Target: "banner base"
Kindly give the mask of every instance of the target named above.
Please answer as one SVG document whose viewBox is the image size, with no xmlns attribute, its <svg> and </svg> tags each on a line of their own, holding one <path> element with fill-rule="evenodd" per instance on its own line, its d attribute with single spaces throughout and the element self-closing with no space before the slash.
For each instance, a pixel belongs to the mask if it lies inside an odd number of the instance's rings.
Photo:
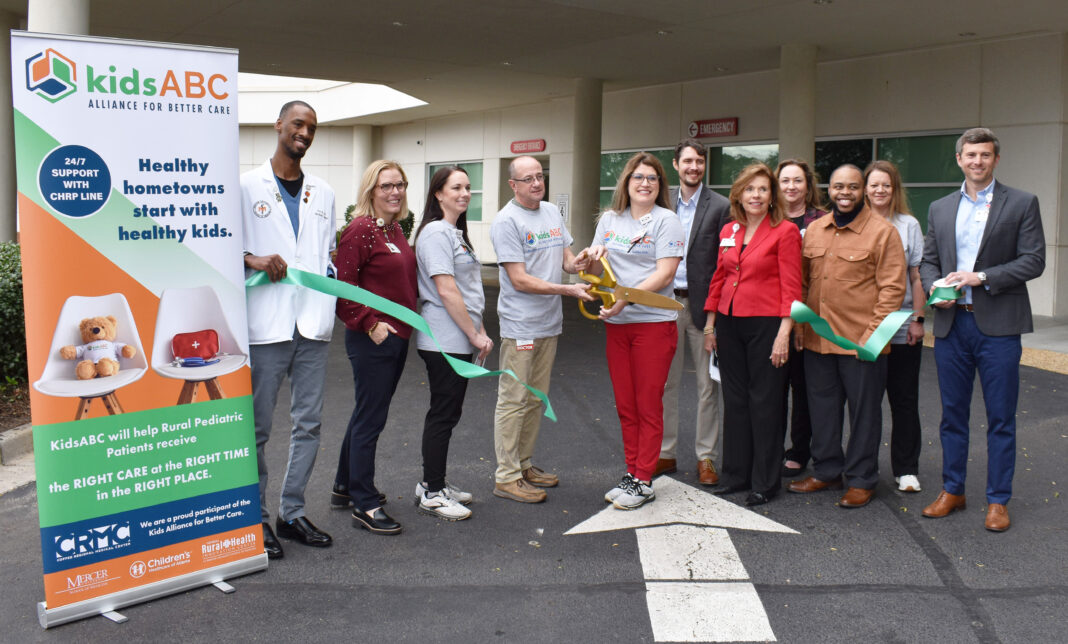
<svg viewBox="0 0 1068 644">
<path fill-rule="evenodd" d="M 207 585 L 218 585 L 225 579 L 236 577 L 267 569 L 268 563 L 266 552 L 255 556 L 145 585 L 48 610 L 45 602 L 38 602 L 37 611 L 40 624 L 44 629 L 89 617 L 112 613 L 124 607 Z"/>
</svg>

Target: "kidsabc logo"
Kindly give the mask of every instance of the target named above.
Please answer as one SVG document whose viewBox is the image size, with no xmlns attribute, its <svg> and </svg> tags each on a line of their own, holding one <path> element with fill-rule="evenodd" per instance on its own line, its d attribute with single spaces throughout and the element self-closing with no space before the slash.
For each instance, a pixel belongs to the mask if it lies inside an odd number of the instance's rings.
<svg viewBox="0 0 1068 644">
<path fill-rule="evenodd" d="M 31 57 L 26 60 L 26 77 L 27 89 L 46 100 L 54 103 L 68 96 L 76 91 L 77 68 L 75 62 L 64 56 L 54 49 L 50 48 Z"/>
</svg>

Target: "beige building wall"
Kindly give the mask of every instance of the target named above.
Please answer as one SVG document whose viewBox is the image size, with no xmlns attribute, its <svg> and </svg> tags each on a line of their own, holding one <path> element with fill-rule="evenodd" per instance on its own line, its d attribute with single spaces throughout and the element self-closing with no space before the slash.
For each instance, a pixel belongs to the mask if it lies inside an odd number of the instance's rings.
<svg viewBox="0 0 1068 644">
<path fill-rule="evenodd" d="M 1068 318 L 1068 50 L 1068 35 L 1056 34 L 823 63 L 817 66 L 816 137 L 954 132 L 979 124 L 992 128 L 1002 141 L 1002 160 L 995 175 L 1009 185 L 1037 194 L 1040 200 L 1047 243 L 1047 268 L 1043 276 L 1030 284 L 1034 313 Z M 381 154 L 402 163 L 410 177 L 409 205 L 417 215 L 422 211 L 429 163 L 483 161 L 483 221 L 471 225 L 471 238 L 482 261 L 495 261 L 488 230 L 495 213 L 510 197 L 505 171 L 512 141 L 544 138 L 550 176 L 549 201 L 571 193 L 573 98 L 562 98 L 533 104 L 381 127 Z M 672 147 L 685 133 L 692 120 L 737 116 L 740 120 L 737 137 L 707 139 L 713 144 L 776 142 L 780 106 L 790 98 L 778 96 L 778 70 L 610 92 L 603 96 L 602 148 L 606 151 Z M 323 126 L 304 163 L 308 170 L 326 178 L 337 191 L 339 213 L 354 200 L 360 169 L 352 168 L 352 128 Z M 246 127 L 241 132 L 241 169 L 255 167 L 273 151 L 275 140 L 272 128 Z M 575 240 L 580 249 L 590 240 Z"/>
</svg>

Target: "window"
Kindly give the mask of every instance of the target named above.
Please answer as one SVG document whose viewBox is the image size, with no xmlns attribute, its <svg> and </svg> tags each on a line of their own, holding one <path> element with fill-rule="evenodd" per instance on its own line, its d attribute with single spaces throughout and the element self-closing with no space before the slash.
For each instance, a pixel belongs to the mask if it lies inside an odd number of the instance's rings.
<svg viewBox="0 0 1068 644">
<path fill-rule="evenodd" d="M 626 163 L 638 150 L 603 152 L 601 158 L 600 198 L 599 202 L 601 210 L 608 208 L 611 202 L 616 183 Z M 678 175 L 672 164 L 674 156 L 674 148 L 654 150 L 645 150 L 657 158 L 663 166 L 669 184 L 664 189 L 677 186 L 679 182 Z"/>
<path fill-rule="evenodd" d="M 729 196 L 730 188 L 739 172 L 747 166 L 753 163 L 764 163 L 774 170 L 778 162 L 778 143 L 714 147 L 709 149 L 708 168 L 708 184 L 711 189 L 725 196 Z"/>
<path fill-rule="evenodd" d="M 456 165 L 463 169 L 468 175 L 471 183 L 471 199 L 468 206 L 467 215 L 467 222 L 474 222 L 482 221 L 483 183 L 483 162 L 461 162 L 457 163 L 443 163 L 428 165 L 427 186 L 430 182 L 430 179 L 438 169 L 452 165 Z"/>
</svg>

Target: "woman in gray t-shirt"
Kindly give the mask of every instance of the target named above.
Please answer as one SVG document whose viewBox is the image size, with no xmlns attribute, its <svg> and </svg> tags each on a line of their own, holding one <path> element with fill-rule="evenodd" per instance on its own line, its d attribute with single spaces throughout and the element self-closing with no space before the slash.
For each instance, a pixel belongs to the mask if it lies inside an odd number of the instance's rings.
<svg viewBox="0 0 1068 644">
<path fill-rule="evenodd" d="M 469 362 L 477 355 L 477 361 L 483 361 L 494 346 L 481 321 L 485 300 L 481 279 L 480 265 L 468 237 L 466 213 L 471 196 L 470 180 L 464 170 L 455 165 L 437 170 L 431 179 L 422 220 L 415 239 L 418 274 L 419 310 L 442 347 L 451 357 Z M 422 441 L 423 479 L 415 489 L 420 512 L 454 521 L 468 518 L 472 512 L 465 506 L 473 496 L 448 484 L 445 479 L 448 449 L 453 429 L 460 420 L 468 380 L 455 373 L 428 335 L 418 332 L 416 340 L 418 353 L 426 365 L 431 393 L 430 407 L 425 418 Z"/>
<path fill-rule="evenodd" d="M 659 456 L 663 433 L 663 392 L 678 339 L 676 311 L 626 303 L 621 300 L 609 308 L 601 307 L 600 318 L 606 322 L 606 356 L 620 422 L 627 470 L 619 484 L 606 494 L 605 499 L 619 509 L 634 509 L 655 498 L 651 481 Z M 589 250 L 590 272 L 601 273 L 600 257 L 607 255 L 620 286 L 634 287 L 672 297 L 673 279 L 684 249 L 685 234 L 679 218 L 668 209 L 666 177 L 660 161 L 651 154 L 640 152 L 631 157 L 618 180 L 610 209 L 600 217 L 593 242 Z"/>
</svg>

